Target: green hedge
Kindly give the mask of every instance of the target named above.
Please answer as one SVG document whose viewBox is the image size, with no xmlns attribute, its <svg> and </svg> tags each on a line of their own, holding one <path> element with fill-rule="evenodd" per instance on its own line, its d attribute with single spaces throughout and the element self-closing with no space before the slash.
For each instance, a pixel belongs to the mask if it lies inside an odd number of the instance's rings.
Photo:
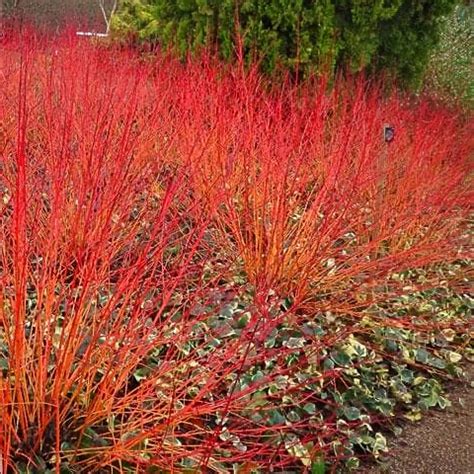
<svg viewBox="0 0 474 474">
<path fill-rule="evenodd" d="M 425 87 L 429 92 L 448 102 L 453 102 L 474 109 L 474 33 L 473 29 L 474 21 L 474 7 L 460 4 L 445 20 L 442 25 L 440 42 L 432 54 L 426 73 Z"/>
<path fill-rule="evenodd" d="M 237 30 L 243 39 L 245 58 L 260 58 L 264 71 L 271 71 L 280 66 L 294 71 L 323 70 L 333 70 L 341 66 L 356 71 L 366 68 L 373 70 L 384 69 L 395 75 L 404 83 L 415 84 L 420 80 L 433 48 L 437 44 L 442 16 L 452 12 L 457 0 L 211 0 L 123 0 L 119 14 L 114 18 L 113 29 L 122 34 L 133 34 L 137 39 L 157 41 L 166 46 L 173 45 L 182 55 L 208 45 L 215 48 L 223 58 L 230 59 L 235 55 L 236 48 L 235 41 Z"/>
</svg>

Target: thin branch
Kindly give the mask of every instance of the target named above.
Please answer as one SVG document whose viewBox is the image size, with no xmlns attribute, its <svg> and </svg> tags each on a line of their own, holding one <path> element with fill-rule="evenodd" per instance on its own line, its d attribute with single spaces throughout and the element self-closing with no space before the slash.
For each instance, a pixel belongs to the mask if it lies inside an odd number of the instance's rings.
<svg viewBox="0 0 474 474">
<path fill-rule="evenodd" d="M 104 20 L 106 24 L 106 34 L 109 34 L 110 28 L 110 21 L 116 10 L 118 5 L 118 0 L 114 0 L 109 16 L 107 14 L 104 0 L 99 0 L 99 6 L 101 10 Z"/>
</svg>

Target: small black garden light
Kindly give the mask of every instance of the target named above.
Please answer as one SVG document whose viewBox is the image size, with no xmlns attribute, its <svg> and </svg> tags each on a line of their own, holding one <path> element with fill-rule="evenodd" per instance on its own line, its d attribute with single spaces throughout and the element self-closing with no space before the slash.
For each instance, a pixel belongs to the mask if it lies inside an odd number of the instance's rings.
<svg viewBox="0 0 474 474">
<path fill-rule="evenodd" d="M 395 134 L 395 129 L 393 126 L 389 125 L 384 125 L 383 130 L 383 134 L 384 140 L 386 143 L 390 143 L 394 140 Z"/>
</svg>

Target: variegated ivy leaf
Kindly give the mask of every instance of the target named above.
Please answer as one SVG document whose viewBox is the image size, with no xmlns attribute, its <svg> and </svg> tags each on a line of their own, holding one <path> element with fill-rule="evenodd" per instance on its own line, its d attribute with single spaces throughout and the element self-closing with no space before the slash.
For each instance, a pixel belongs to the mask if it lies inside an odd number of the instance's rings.
<svg viewBox="0 0 474 474">
<path fill-rule="evenodd" d="M 290 433 L 285 436 L 285 447 L 289 454 L 297 458 L 301 461 L 304 466 L 309 467 L 311 464 L 311 457 L 309 452 L 307 448 L 303 444 L 299 438 L 294 434 Z"/>
</svg>

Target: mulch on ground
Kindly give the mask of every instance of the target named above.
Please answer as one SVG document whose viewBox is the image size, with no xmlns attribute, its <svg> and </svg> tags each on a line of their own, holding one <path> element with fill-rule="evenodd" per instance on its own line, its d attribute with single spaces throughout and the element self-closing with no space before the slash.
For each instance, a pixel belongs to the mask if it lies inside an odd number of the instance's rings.
<svg viewBox="0 0 474 474">
<path fill-rule="evenodd" d="M 467 380 L 452 387 L 448 395 L 453 405 L 444 411 L 434 411 L 427 413 L 419 423 L 406 425 L 400 437 L 393 441 L 390 459 L 383 465 L 364 471 L 371 474 L 389 473 L 394 474 L 474 474 L 474 364 L 470 364 L 466 369 L 467 375 Z"/>
</svg>

